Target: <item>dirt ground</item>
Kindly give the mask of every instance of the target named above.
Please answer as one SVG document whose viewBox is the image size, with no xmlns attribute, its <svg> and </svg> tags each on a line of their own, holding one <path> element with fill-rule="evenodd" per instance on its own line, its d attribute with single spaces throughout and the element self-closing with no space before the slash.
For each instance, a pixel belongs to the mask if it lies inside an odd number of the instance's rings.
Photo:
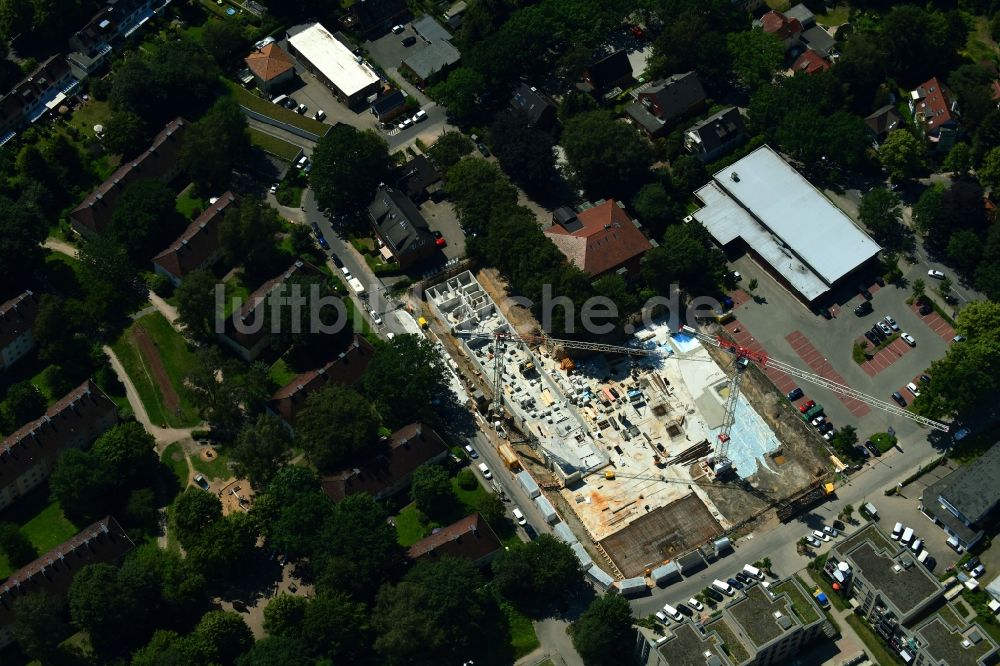
<svg viewBox="0 0 1000 666">
<path fill-rule="evenodd" d="M 751 367 L 742 381 L 741 391 L 753 407 L 775 433 L 782 445 L 780 450 L 772 455 L 771 465 L 779 470 L 777 474 L 762 468 L 744 484 L 733 483 L 707 488 L 708 495 L 722 514 L 735 525 L 759 513 L 773 503 L 795 496 L 814 483 L 817 479 L 829 476 L 833 471 L 827 452 L 815 442 L 813 433 L 766 376 L 755 367 Z M 706 346 L 709 353 L 718 361 L 724 363 L 731 362 L 731 356 L 725 351 Z"/>
<path fill-rule="evenodd" d="M 166 408 L 174 413 L 179 412 L 180 406 L 180 399 L 170 380 L 158 350 L 146 331 L 140 324 L 133 328 L 132 338 L 139 350 L 141 357 L 146 361 L 153 380 L 159 388 L 163 397 Z"/>
<path fill-rule="evenodd" d="M 518 333 L 524 335 L 535 335 L 542 329 L 528 308 L 511 303 L 508 299 L 509 293 L 507 284 L 495 269 L 489 268 L 480 271 L 476 276 L 477 280 L 510 323 L 514 326 Z"/>
</svg>

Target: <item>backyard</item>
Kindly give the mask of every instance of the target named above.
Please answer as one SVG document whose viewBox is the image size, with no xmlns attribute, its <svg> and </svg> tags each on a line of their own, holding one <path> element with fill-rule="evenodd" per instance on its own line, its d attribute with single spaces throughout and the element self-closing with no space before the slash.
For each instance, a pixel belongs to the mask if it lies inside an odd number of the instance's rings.
<svg viewBox="0 0 1000 666">
<path fill-rule="evenodd" d="M 192 220 L 205 209 L 207 202 L 203 199 L 199 198 L 194 195 L 194 185 L 192 184 L 184 188 L 177 197 L 176 204 L 176 210 L 187 220 Z"/>
<path fill-rule="evenodd" d="M 15 506 L 2 514 L 0 520 L 12 522 L 16 524 L 35 547 L 39 554 L 43 554 L 67 540 L 79 531 L 65 516 L 57 500 L 50 499 L 48 484 L 43 484 L 22 497 Z M 4 555 L 0 553 L 0 579 L 6 578 L 13 572 Z"/>
<path fill-rule="evenodd" d="M 184 387 L 184 379 L 198 367 L 198 360 L 182 336 L 177 333 L 158 311 L 139 319 L 121 335 L 112 347 L 135 386 L 148 415 L 153 423 L 174 427 L 189 427 L 197 425 L 200 421 L 197 411 L 190 402 Z"/>
</svg>

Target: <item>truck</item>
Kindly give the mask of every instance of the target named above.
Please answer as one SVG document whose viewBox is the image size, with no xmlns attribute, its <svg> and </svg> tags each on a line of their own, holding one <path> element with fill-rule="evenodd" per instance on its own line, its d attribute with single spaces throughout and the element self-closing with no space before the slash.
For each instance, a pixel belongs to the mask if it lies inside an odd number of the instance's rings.
<svg viewBox="0 0 1000 666">
<path fill-rule="evenodd" d="M 802 414 L 803 419 L 808 422 L 820 415 L 823 414 L 824 410 L 823 406 L 820 404 L 816 404 L 815 406 L 809 409 L 809 410 Z"/>
</svg>

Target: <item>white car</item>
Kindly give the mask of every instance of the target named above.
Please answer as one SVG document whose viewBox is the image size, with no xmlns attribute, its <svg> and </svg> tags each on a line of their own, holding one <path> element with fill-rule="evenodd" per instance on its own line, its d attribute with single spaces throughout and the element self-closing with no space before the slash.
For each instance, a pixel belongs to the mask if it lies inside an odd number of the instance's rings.
<svg viewBox="0 0 1000 666">
<path fill-rule="evenodd" d="M 836 433 L 836 431 L 834 430 L 830 430 L 825 433 L 823 433 L 822 437 L 827 441 L 832 441 Z"/>
<path fill-rule="evenodd" d="M 945 275 L 942 271 L 937 270 L 933 269 L 929 269 L 927 274 L 931 277 L 937 279 L 944 279 Z"/>
<path fill-rule="evenodd" d="M 906 385 L 906 389 L 915 397 L 919 397 L 920 391 L 914 382 L 910 382 Z"/>
<path fill-rule="evenodd" d="M 896 321 L 890 316 L 886 315 L 884 318 L 885 323 L 889 325 L 892 331 L 900 331 L 899 327 Z"/>
<path fill-rule="evenodd" d="M 688 605 L 694 609 L 700 612 L 704 610 L 704 607 L 702 603 L 693 597 L 687 601 Z"/>
<path fill-rule="evenodd" d="M 820 415 L 816 417 L 811 422 L 813 426 L 817 427 L 824 423 L 826 419 L 823 415 Z"/>
<path fill-rule="evenodd" d="M 412 117 L 411 120 L 413 124 L 419 123 L 427 118 L 427 113 L 421 109 L 416 112 Z"/>
<path fill-rule="evenodd" d="M 341 270 L 345 277 L 349 279 L 352 277 L 350 270 L 346 265 L 341 266 Z"/>
<path fill-rule="evenodd" d="M 400 34 L 405 31 L 405 26 L 401 24 L 396 24 L 398 25 L 393 26 L 391 30 L 393 34 Z"/>
<path fill-rule="evenodd" d="M 524 526 L 527 522 L 526 518 L 519 508 L 513 508 L 512 514 L 516 521 L 518 525 Z"/>
<path fill-rule="evenodd" d="M 401 130 L 405 130 L 413 125 L 412 119 L 408 117 L 403 120 L 403 121 L 399 123 L 398 128 Z"/>
<path fill-rule="evenodd" d="M 378 312 L 371 310 L 370 315 L 373 322 L 376 326 L 380 326 L 384 323 Z"/>
<path fill-rule="evenodd" d="M 268 192 L 272 195 L 276 194 L 279 184 L 277 183 L 273 183 Z"/>
<path fill-rule="evenodd" d="M 916 345 L 915 339 L 907 332 L 903 332 L 900 337 L 909 345 L 914 348 Z"/>
<path fill-rule="evenodd" d="M 823 541 L 830 541 L 830 536 L 822 531 L 818 530 L 814 530 L 811 535 L 818 540 Z"/>
<path fill-rule="evenodd" d="M 824 532 L 832 537 L 836 538 L 839 534 L 838 530 L 830 526 L 824 526 L 823 529 Z"/>
</svg>

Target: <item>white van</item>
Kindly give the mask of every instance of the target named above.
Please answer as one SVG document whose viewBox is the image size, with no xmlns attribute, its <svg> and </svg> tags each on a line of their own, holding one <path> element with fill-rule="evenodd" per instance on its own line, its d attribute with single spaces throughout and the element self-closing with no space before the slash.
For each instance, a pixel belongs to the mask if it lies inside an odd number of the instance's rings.
<svg viewBox="0 0 1000 666">
<path fill-rule="evenodd" d="M 923 545 L 923 541 L 919 538 L 915 538 L 913 542 L 910 547 L 913 553 L 919 553 Z"/>
<path fill-rule="evenodd" d="M 947 545 L 959 553 L 962 553 L 964 550 L 956 536 L 951 536 L 947 541 Z"/>
<path fill-rule="evenodd" d="M 519 508 L 513 508 L 512 514 L 516 521 L 518 525 L 524 526 L 527 522 L 525 517 L 523 513 L 521 512 Z"/>
<path fill-rule="evenodd" d="M 699 612 L 704 611 L 704 605 L 699 601 L 693 597 L 688 600 L 687 603 L 690 607 Z"/>
<path fill-rule="evenodd" d="M 901 522 L 896 522 L 892 530 L 891 538 L 895 540 L 899 540 L 903 530 L 903 526 Z"/>
<path fill-rule="evenodd" d="M 712 587 L 717 590 L 729 596 L 734 596 L 735 592 L 734 588 L 726 582 L 716 579 L 712 583 Z"/>
<path fill-rule="evenodd" d="M 326 116 L 325 112 L 321 109 L 318 109 L 314 114 L 314 119 L 318 121 L 322 121 L 324 120 Z"/>
<path fill-rule="evenodd" d="M 350 277 L 348 282 L 353 291 L 360 295 L 365 293 L 365 289 L 362 283 L 355 277 Z"/>
<path fill-rule="evenodd" d="M 300 170 L 304 168 L 308 164 L 309 160 L 307 156 L 303 155 L 296 163 L 296 168 Z"/>
<path fill-rule="evenodd" d="M 487 479 L 492 479 L 492 474 L 488 467 L 485 463 L 479 463 L 478 467 L 483 476 Z"/>
<path fill-rule="evenodd" d="M 287 95 L 283 94 L 276 97 L 271 100 L 275 105 L 282 105 L 288 99 Z"/>
<path fill-rule="evenodd" d="M 675 621 L 679 622 L 683 621 L 683 617 L 678 610 L 669 604 L 665 604 L 663 608 L 663 612 L 669 617 Z"/>
<path fill-rule="evenodd" d="M 900 541 L 904 545 L 908 545 L 914 537 L 914 532 L 912 528 L 906 527 L 902 534 Z"/>
<path fill-rule="evenodd" d="M 928 557 L 930 553 L 925 549 L 920 552 L 917 558 L 917 561 L 922 564 L 924 564 Z"/>
<path fill-rule="evenodd" d="M 764 576 L 761 570 L 749 564 L 745 564 L 743 568 L 743 572 L 747 575 L 758 580 L 762 580 Z"/>
<path fill-rule="evenodd" d="M 654 616 L 662 623 L 669 626 L 669 621 L 666 615 L 661 611 L 657 611 Z"/>
</svg>

